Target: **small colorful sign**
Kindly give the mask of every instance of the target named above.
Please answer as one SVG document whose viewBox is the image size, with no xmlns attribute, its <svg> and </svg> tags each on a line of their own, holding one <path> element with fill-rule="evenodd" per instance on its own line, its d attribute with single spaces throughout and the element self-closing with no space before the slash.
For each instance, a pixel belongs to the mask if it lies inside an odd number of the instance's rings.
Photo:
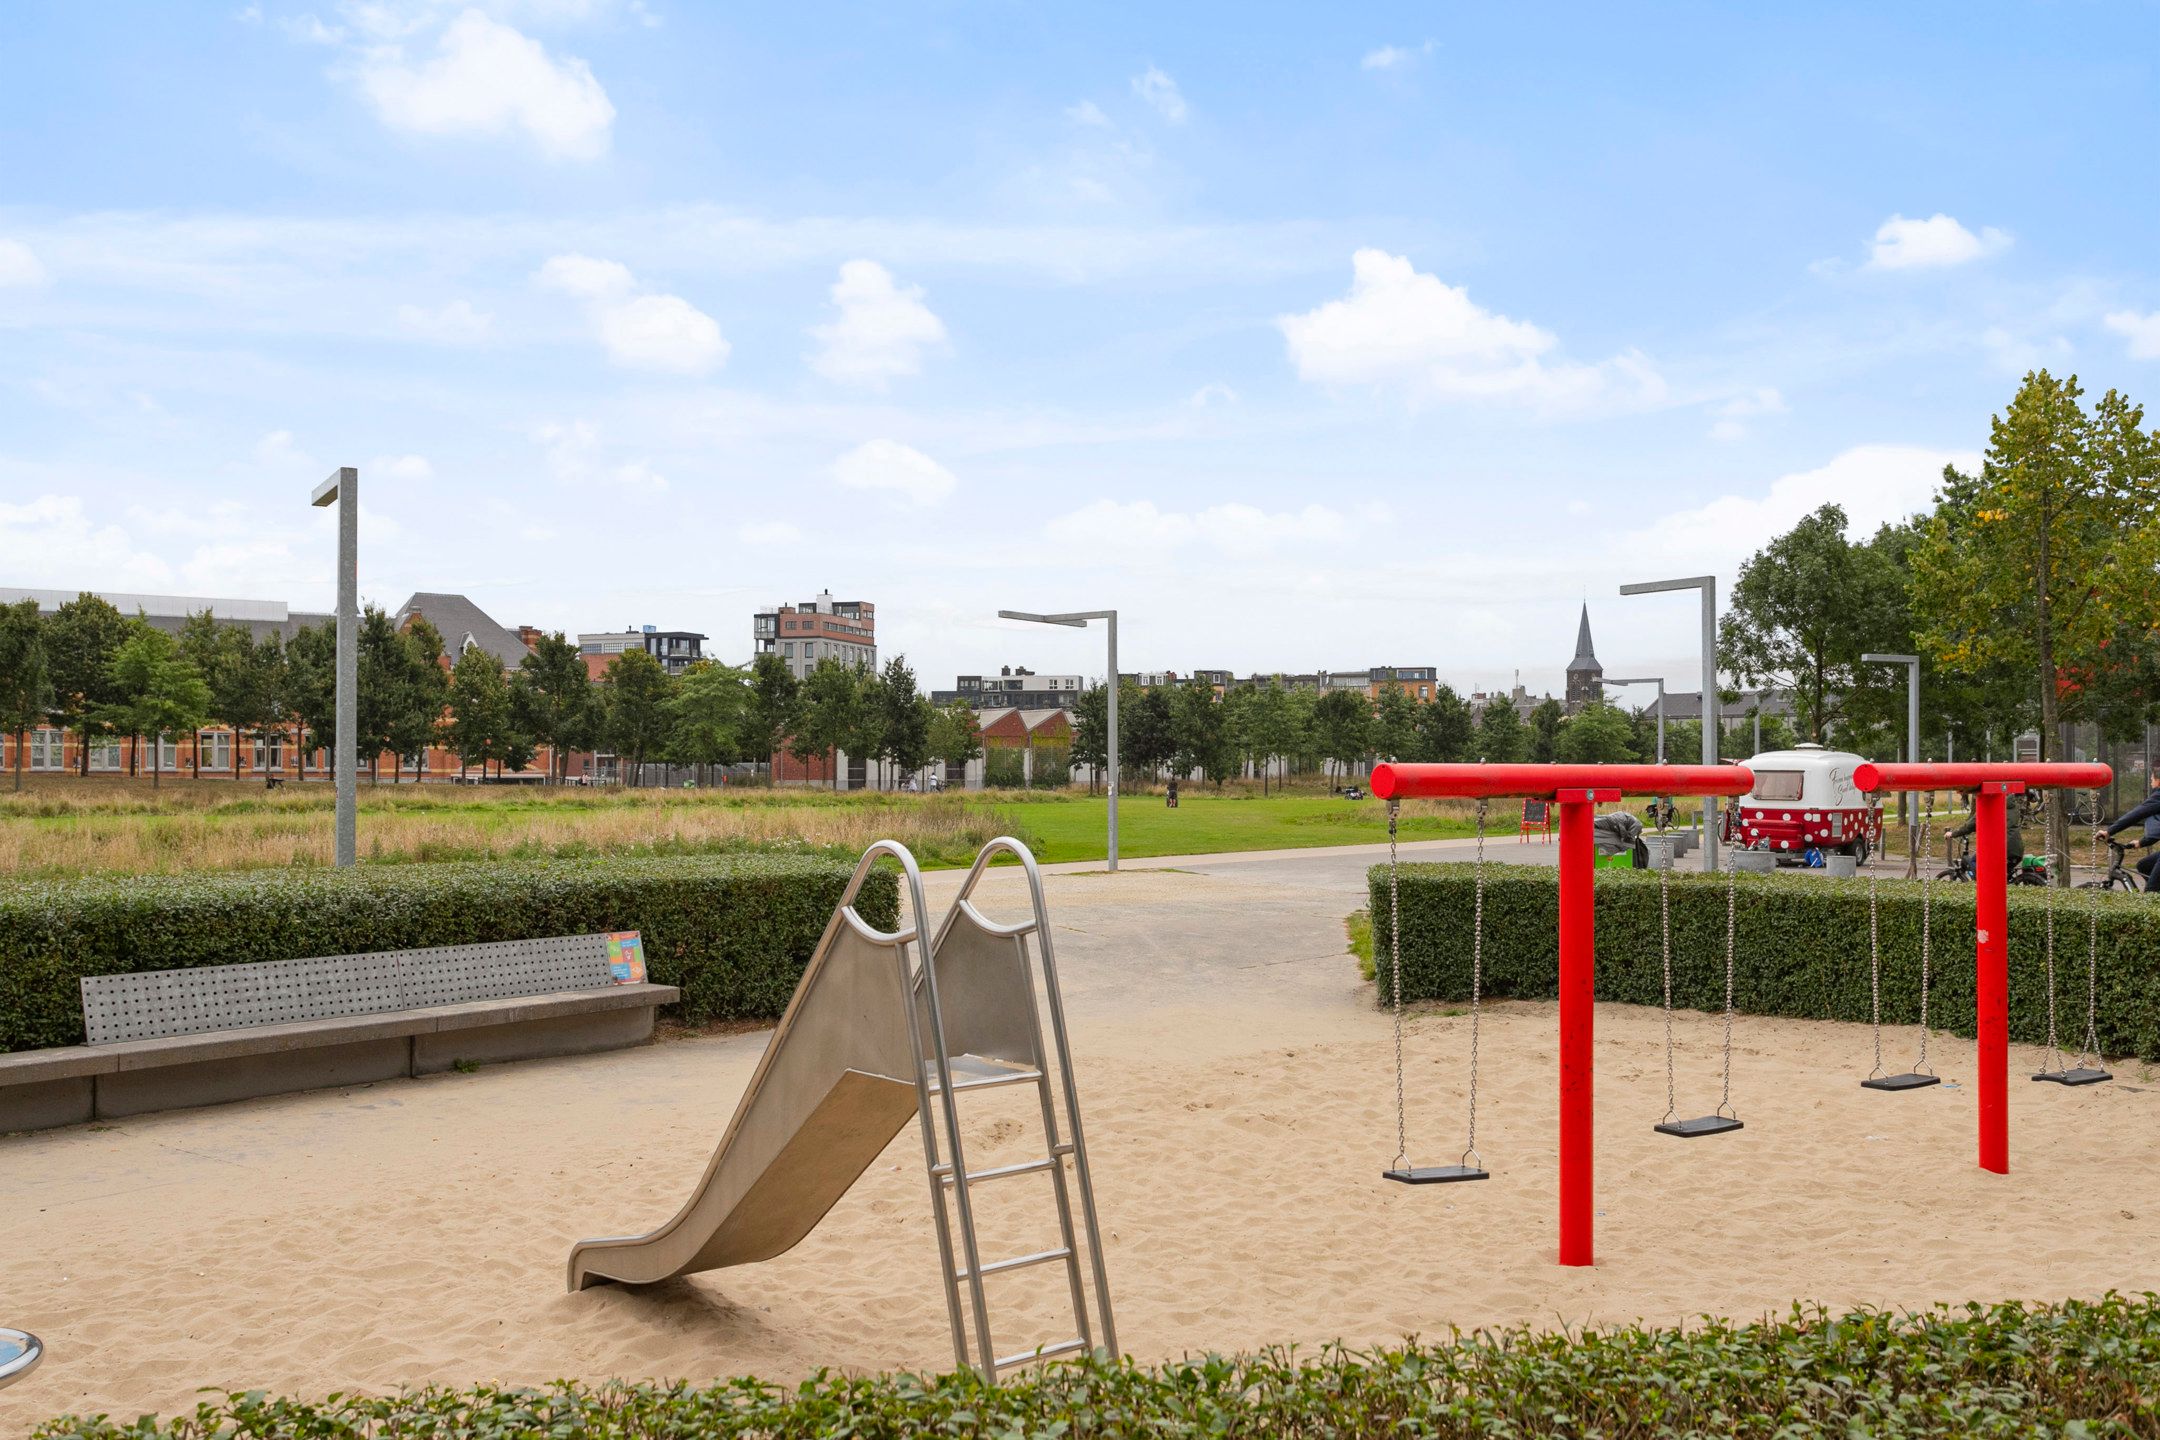
<svg viewBox="0 0 2160 1440">
<path fill-rule="evenodd" d="M 647 978 L 642 941 L 640 932 L 610 932 L 606 938 L 611 984 L 644 984 Z"/>
</svg>

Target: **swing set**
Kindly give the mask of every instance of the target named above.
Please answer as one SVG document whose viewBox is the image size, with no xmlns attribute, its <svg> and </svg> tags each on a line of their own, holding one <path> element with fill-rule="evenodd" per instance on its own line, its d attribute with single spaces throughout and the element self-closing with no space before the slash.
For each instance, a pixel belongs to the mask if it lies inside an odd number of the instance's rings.
<svg viewBox="0 0 2160 1440">
<path fill-rule="evenodd" d="M 1398 1150 L 1384 1178 L 1414 1185 L 1489 1179 L 1476 1145 L 1478 1047 L 1481 1018 L 1486 825 L 1489 800 L 1505 797 L 1545 801 L 1558 807 L 1559 1117 L 1559 1263 L 1570 1266 L 1592 1265 L 1594 919 L 1592 823 L 1596 806 L 1630 794 L 1664 796 L 1741 795 L 1752 789 L 1753 775 L 1743 766 L 1386 764 L 1373 768 L 1370 791 L 1388 803 L 1391 954 Z M 1397 830 L 1402 799 L 1447 797 L 1477 800 L 1469 1040 L 1469 1106 L 1465 1148 L 1454 1165 L 1416 1166 L 1409 1162 L 1406 1130 Z M 1979 1166 L 2007 1174 L 2007 859 L 2003 808 L 2007 797 L 2035 787 L 2104 787 L 2112 773 L 2100 764 L 1867 764 L 1858 767 L 1854 782 L 1863 792 L 1975 791 Z M 1655 1131 L 1683 1139 L 1725 1134 L 1744 1128 L 1731 1102 L 1737 872 L 1727 867 L 1721 1102 L 1709 1116 L 1679 1118 L 1673 1034 L 1670 869 L 1661 869 L 1660 914 L 1668 1105 Z M 1879 1091 L 1911 1090 L 1941 1083 L 1927 1062 L 1928 996 L 1932 970 L 1931 883 L 1922 880 L 1920 1054 L 1910 1072 L 1887 1074 L 1882 1059 L 1880 927 L 1876 879 L 1869 877 L 1870 978 L 1876 1064 L 1862 1086 Z M 2051 888 L 2045 913 L 2049 1060 L 2032 1079 L 2072 1086 L 2104 1082 L 2097 1042 L 2097 909 L 2088 907 L 2088 1021 L 2076 1066 L 2065 1063 L 2056 1035 L 2055 909 Z"/>
</svg>

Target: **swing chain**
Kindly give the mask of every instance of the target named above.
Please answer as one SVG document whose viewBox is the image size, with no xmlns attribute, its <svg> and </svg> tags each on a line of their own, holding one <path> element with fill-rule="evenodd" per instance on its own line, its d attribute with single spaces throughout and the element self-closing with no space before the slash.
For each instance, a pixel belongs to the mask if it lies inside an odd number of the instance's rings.
<svg viewBox="0 0 2160 1440">
<path fill-rule="evenodd" d="M 1485 855 L 1488 799 L 1479 797 L 1476 808 L 1477 840 L 1474 874 L 1473 950 L 1467 1136 L 1461 1163 L 1470 1168 L 1483 1169 L 1476 1147 L 1477 1092 L 1481 1019 L 1483 921 L 1486 876 Z"/>
<path fill-rule="evenodd" d="M 1718 1114 L 1737 1119 L 1730 1100 L 1735 991 L 1736 907 L 1737 867 L 1727 866 L 1727 896 L 1725 1002 L 1723 1022 L 1723 1086 Z"/>
<path fill-rule="evenodd" d="M 1673 1025 L 1672 972 L 1672 951 L 1669 898 L 1670 892 L 1670 863 L 1660 870 L 1660 910 L 1662 953 L 1662 994 L 1667 1082 L 1668 1108 L 1663 1118 L 1663 1123 L 1673 1122 L 1677 1115 Z"/>
<path fill-rule="evenodd" d="M 1926 868 L 1921 871 L 1923 932 L 1921 945 L 1920 1034 L 1919 1053 L 1913 1069 L 1914 1074 L 1933 1074 L 1927 1063 L 1928 1024 L 1931 972 L 1931 876 Z M 1920 820 L 1919 853 L 1927 853 L 1931 831 L 1935 794 L 1931 791 L 1926 793 L 1926 805 Z"/>
<path fill-rule="evenodd" d="M 1398 839 L 1399 799 L 1390 798 L 1387 803 L 1387 823 L 1389 847 L 1389 921 L 1392 975 L 1397 1127 L 1398 1146 L 1393 1168 L 1404 1169 L 1407 1159 L 1404 1068 L 1404 1021 L 1402 997 L 1399 922 L 1399 870 Z"/>
<path fill-rule="evenodd" d="M 2097 1031 L 2097 931 L 2099 912 L 2099 887 L 2097 883 L 2088 888 L 2088 1004 L 2087 1023 L 2078 1060 L 2079 1068 L 2098 1068 L 2101 1060 Z M 2098 870 L 2101 863 L 2101 839 L 2096 831 L 2092 844 L 2092 864 Z M 2098 791 L 2094 791 L 2094 809 L 2097 814 Z"/>
<path fill-rule="evenodd" d="M 1871 872 L 1868 878 L 1871 970 L 1871 1013 L 1874 1032 L 1874 1066 L 1869 1075 L 1869 1080 L 1884 1078 L 1882 1048 L 1882 1030 L 1880 1010 L 1880 959 L 1878 885 L 1878 877 Z"/>
<path fill-rule="evenodd" d="M 2054 886 L 2051 882 L 2044 898 L 2044 965 L 2047 1007 L 2046 1052 L 2041 1073 L 2047 1075 L 2051 1066 L 2057 1071 L 2064 1069 L 2064 1059 L 2059 1046 L 2056 990 L 2057 980 L 2055 957 L 2055 940 L 2056 936 Z M 2062 858 L 2050 854 L 2051 861 Z M 2068 868 L 2066 859 L 2062 868 Z"/>
</svg>

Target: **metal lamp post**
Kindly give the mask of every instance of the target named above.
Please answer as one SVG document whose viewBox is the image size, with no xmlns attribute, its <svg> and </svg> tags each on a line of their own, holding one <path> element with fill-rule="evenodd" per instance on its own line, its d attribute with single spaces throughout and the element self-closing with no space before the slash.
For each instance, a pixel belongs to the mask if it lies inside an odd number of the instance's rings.
<svg viewBox="0 0 2160 1440">
<path fill-rule="evenodd" d="M 357 680 L 357 469 L 342 466 L 313 491 L 310 503 L 319 508 L 335 503 L 338 507 L 338 531 L 335 708 L 335 737 L 333 766 L 336 802 L 335 825 L 335 865 L 346 868 L 356 864 Z"/>
<path fill-rule="evenodd" d="M 1908 729 L 1905 758 L 1908 764 L 1919 764 L 1920 656 L 1871 652 L 1862 654 L 1863 663 L 1900 664 L 1908 667 Z M 1906 791 L 1899 794 L 1900 807 L 1907 810 L 1909 850 L 1908 878 L 1917 875 L 1919 862 L 1918 847 L 1918 799 Z"/>
<path fill-rule="evenodd" d="M 1639 684 L 1654 684 L 1657 688 L 1656 714 L 1657 718 L 1656 745 L 1656 763 L 1665 764 L 1665 683 L 1662 677 L 1638 677 L 1616 678 L 1607 677 L 1600 682 L 1606 686 L 1621 686 Z"/>
<path fill-rule="evenodd" d="M 1090 620 L 1101 619 L 1107 623 L 1107 721 L 1106 725 L 1107 869 L 1114 873 L 1118 867 L 1118 781 L 1119 771 L 1118 722 L 1119 676 L 1117 658 L 1117 613 L 1115 609 L 1049 614 L 1000 609 L 1000 618 L 1081 628 Z"/>
<path fill-rule="evenodd" d="M 1708 575 L 1622 585 L 1619 594 L 1626 596 L 1691 589 L 1701 591 L 1701 690 L 1702 764 L 1714 766 L 1719 763 L 1719 738 L 1716 649 L 1716 578 Z M 1703 845 L 1706 871 L 1719 869 L 1721 848 L 1716 831 L 1718 800 L 1714 794 L 1703 795 Z"/>
</svg>

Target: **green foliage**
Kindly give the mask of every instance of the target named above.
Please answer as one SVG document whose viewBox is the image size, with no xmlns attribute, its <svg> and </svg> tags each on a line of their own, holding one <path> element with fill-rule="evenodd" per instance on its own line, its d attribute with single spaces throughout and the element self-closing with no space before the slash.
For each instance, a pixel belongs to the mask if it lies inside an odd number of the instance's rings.
<svg viewBox="0 0 2160 1440">
<path fill-rule="evenodd" d="M 913 775 L 927 766 L 932 756 L 930 736 L 934 710 L 929 701 L 918 693 L 915 674 L 903 654 L 890 657 L 879 675 L 868 685 L 868 709 L 876 714 L 878 737 L 875 752 L 888 763 L 890 779 Z"/>
<path fill-rule="evenodd" d="M 1391 683 L 1382 688 L 1374 708 L 1370 740 L 1373 752 L 1382 760 L 1411 760 L 1417 751 L 1416 720 L 1420 705 L 1400 683 Z"/>
<path fill-rule="evenodd" d="M 1160 686 L 1144 689 L 1132 684 L 1120 684 L 1120 765 L 1124 770 L 1154 777 L 1170 762 L 1176 751 L 1176 734 L 1170 690 Z"/>
<path fill-rule="evenodd" d="M 1107 684 L 1094 684 L 1081 690 L 1073 703 L 1072 738 L 1068 760 L 1074 769 L 1086 765 L 1090 770 L 1090 794 L 1094 791 L 1095 782 L 1107 768 L 1108 714 L 1109 690 Z M 942 757 L 950 758 L 936 737 L 942 732 L 933 730 L 933 750 Z"/>
<path fill-rule="evenodd" d="M 1559 700 L 1548 696 L 1533 709 L 1528 721 L 1528 759 L 1535 763 L 1551 763 L 1559 758 L 1560 732 L 1569 720 L 1565 707 Z"/>
<path fill-rule="evenodd" d="M 864 729 L 865 691 L 863 668 L 833 656 L 820 658 L 803 682 L 797 724 L 789 746 L 791 753 L 804 764 L 829 756 L 835 749 L 858 748 L 857 738 Z M 836 767 L 830 779 L 837 790 L 839 778 Z"/>
<path fill-rule="evenodd" d="M 632 767 L 640 767 L 649 757 L 665 753 L 669 737 L 670 718 L 667 706 L 673 684 L 660 663 L 641 647 L 618 654 L 608 665 L 603 675 L 602 732 L 607 743 Z"/>
<path fill-rule="evenodd" d="M 463 767 L 479 765 L 484 773 L 488 763 L 506 758 L 513 721 L 509 686 L 499 660 L 481 647 L 473 644 L 460 654 L 451 673 L 449 692 L 452 717 L 446 734 Z"/>
<path fill-rule="evenodd" d="M 798 722 L 801 702 L 800 684 L 785 660 L 775 653 L 761 652 L 754 657 L 750 670 L 749 693 L 742 718 L 741 747 L 746 756 L 760 763 L 771 763 Z"/>
<path fill-rule="evenodd" d="M 1865 1023 L 1870 1017 L 1868 881 L 1794 875 L 1739 875 L 1734 1004 L 1744 1013 Z M 2083 893 L 2056 897 L 2058 989 L 2065 1007 L 2058 1032 L 2073 1039 L 2081 1029 L 2087 901 L 2097 901 L 2099 949 L 2098 1036 L 2105 1053 L 2160 1060 L 2160 975 L 2149 959 L 2160 947 L 2160 910 L 2141 895 Z M 1452 863 L 1404 865 L 1400 874 L 1404 1000 L 1466 1000 L 1469 992 L 1475 866 Z M 1556 995 L 1557 872 L 1546 868 L 1496 864 L 1486 869 L 1484 993 L 1489 998 L 1551 999 Z M 1650 1005 L 1660 1000 L 1659 881 L 1653 872 L 1599 870 L 1595 876 L 1598 1000 Z M 1670 878 L 1675 1004 L 1713 1012 L 1723 1007 L 1727 876 L 1677 873 Z M 1932 885 L 1933 969 L 1929 1016 L 1935 1027 L 1966 1036 L 1974 1034 L 1973 897 L 1972 887 L 1944 883 Z M 1917 1024 L 1922 883 L 1879 880 L 1882 1008 L 1886 1025 Z M 2044 1043 L 2047 1016 L 2043 961 L 2047 891 L 2014 886 L 2009 896 L 2010 1035 L 2016 1042 Z M 1390 916 L 1385 866 L 1370 870 L 1371 911 L 1383 946 Z"/>
<path fill-rule="evenodd" d="M 25 755 L 24 733 L 41 719 L 53 703 L 52 667 L 45 646 L 45 627 L 37 601 L 31 597 L 11 605 L 0 606 L 0 731 L 15 735 L 15 789 L 21 789 Z"/>
<path fill-rule="evenodd" d="M 1471 747 L 1476 760 L 1491 764 L 1515 763 L 1523 760 L 1528 748 L 1528 731 L 1512 704 L 1505 696 L 1496 696 L 1489 700 L 1480 714 Z"/>
<path fill-rule="evenodd" d="M 120 733 L 146 737 L 152 742 L 153 786 L 158 781 L 163 738 L 196 730 L 208 717 L 211 697 L 209 686 L 193 662 L 182 656 L 172 635 L 138 621 L 114 653 L 108 668 L 113 699 L 99 710 L 96 717 L 107 728 Z"/>
<path fill-rule="evenodd" d="M 560 781 L 564 776 L 570 751 L 590 745 L 597 731 L 598 710 L 589 671 L 576 644 L 559 631 L 541 635 L 521 661 L 513 682 L 521 692 L 523 725 L 537 742 L 551 746 L 553 778 Z M 674 718 L 676 734 L 684 735 L 684 719 L 679 712 Z"/>
<path fill-rule="evenodd" d="M 57 725 L 75 729 L 82 739 L 107 732 L 97 715 L 118 698 L 109 673 L 112 657 L 129 633 L 131 622 L 106 600 L 84 591 L 76 599 L 62 604 L 45 623 L 45 645 L 53 694 L 51 717 Z M 78 748 L 78 765 L 87 770 L 88 746 Z"/>
<path fill-rule="evenodd" d="M 1615 763 L 1629 761 L 1635 757 L 1633 724 L 1625 714 L 1610 704 L 1593 701 L 1559 726 L 1552 743 L 1552 758 L 1563 763 Z M 1533 732 L 1538 719 L 1533 715 Z"/>
<path fill-rule="evenodd" d="M 1220 787 L 1234 769 L 1237 751 L 1230 732 L 1229 713 L 1211 685 L 1195 681 L 1178 686 L 1170 698 L 1175 749 L 1171 761 L 1173 772 L 1181 777 L 1198 770 L 1204 778 Z"/>
<path fill-rule="evenodd" d="M 1718 1435 L 1782 1437 L 2150 1436 L 2160 1431 L 2153 1396 L 2160 1391 L 2160 1297 L 2108 1295 L 2092 1302 L 1972 1304 L 1908 1314 L 1795 1307 L 1785 1318 L 1738 1323 L 1710 1318 L 1681 1327 L 1481 1331 L 1359 1353 L 1332 1346 L 1307 1357 L 1282 1349 L 1245 1357 L 1193 1356 L 1153 1366 L 1097 1359 L 1055 1365 L 990 1385 L 970 1370 L 938 1376 L 820 1373 L 793 1387 L 749 1378 L 713 1383 L 557 1383 L 543 1391 L 486 1384 L 467 1391 L 432 1388 L 387 1398 L 342 1394 L 314 1403 L 249 1392 L 201 1402 L 192 1414 L 159 1421 L 54 1420 L 32 1440 L 413 1440 L 423 1437 L 554 1437 L 558 1440 L 809 1440 L 813 1437 L 901 1440 L 922 1436 L 1102 1440 L 1148 1435 L 1167 1440 L 1317 1440 L 1321 1437 L 1605 1437 L 1609 1440 Z"/>
<path fill-rule="evenodd" d="M 751 699 L 745 671 L 708 660 L 691 665 L 677 680 L 668 707 L 671 726 L 670 753 L 680 762 L 703 765 L 731 763 L 742 757 L 743 720 Z"/>
<path fill-rule="evenodd" d="M 931 757 L 947 765 L 964 765 L 980 757 L 984 753 L 979 717 L 973 707 L 957 701 L 936 710 L 932 717 L 928 738 Z M 1076 743 L 1071 764 L 1087 763 L 1078 756 Z M 1103 695 L 1101 687 L 1095 687 L 1094 694 Z"/>
<path fill-rule="evenodd" d="M 1436 686 L 1431 701 L 1419 707 L 1414 724 L 1417 732 L 1416 759 L 1423 762 L 1458 763 L 1468 758 L 1474 732 L 1474 727 L 1468 703 L 1450 686 L 1443 683 Z"/>
<path fill-rule="evenodd" d="M 1336 689 L 1320 695 L 1313 706 L 1311 722 L 1312 742 L 1322 758 L 1333 763 L 1346 777 L 1370 751 L 1372 742 L 1373 714 L 1371 702 L 1363 691 Z"/>
<path fill-rule="evenodd" d="M 683 988 L 680 1018 L 690 1021 L 776 1018 L 784 1007 L 851 871 L 847 863 L 809 856 L 742 854 L 570 861 L 363 866 L 347 870 L 287 870 L 33 882 L 0 889 L 0 1050 L 82 1043 L 79 979 L 86 976 L 632 929 L 643 931 L 653 980 Z M 897 923 L 897 887 L 890 874 L 872 875 L 858 904 L 865 918 L 889 930 Z"/>
</svg>

